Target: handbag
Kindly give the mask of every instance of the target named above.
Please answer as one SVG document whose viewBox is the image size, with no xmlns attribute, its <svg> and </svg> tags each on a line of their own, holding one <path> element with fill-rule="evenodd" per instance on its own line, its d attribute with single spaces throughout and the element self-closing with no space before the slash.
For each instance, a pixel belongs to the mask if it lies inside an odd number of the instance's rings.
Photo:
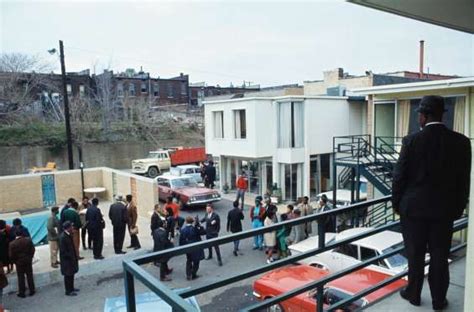
<svg viewBox="0 0 474 312">
<path fill-rule="evenodd" d="M 138 226 L 133 226 L 135 227 L 131 227 L 129 232 L 130 232 L 131 235 L 137 235 L 139 233 Z"/>
</svg>

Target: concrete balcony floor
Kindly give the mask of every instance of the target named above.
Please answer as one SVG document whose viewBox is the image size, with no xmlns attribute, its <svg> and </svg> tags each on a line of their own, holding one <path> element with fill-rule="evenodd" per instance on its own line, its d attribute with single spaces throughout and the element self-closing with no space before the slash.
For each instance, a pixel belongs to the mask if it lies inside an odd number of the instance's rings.
<svg viewBox="0 0 474 312">
<path fill-rule="evenodd" d="M 426 277 L 422 292 L 421 303 L 420 307 L 413 306 L 407 301 L 401 298 L 398 292 L 397 292 L 377 303 L 364 310 L 376 312 L 380 311 L 391 312 L 412 312 L 433 311 L 431 301 L 431 296 L 428 282 Z M 448 307 L 444 311 L 460 312 L 464 311 L 465 272 L 466 258 L 462 257 L 454 261 L 450 265 L 450 282 L 447 297 L 449 303 Z"/>
</svg>

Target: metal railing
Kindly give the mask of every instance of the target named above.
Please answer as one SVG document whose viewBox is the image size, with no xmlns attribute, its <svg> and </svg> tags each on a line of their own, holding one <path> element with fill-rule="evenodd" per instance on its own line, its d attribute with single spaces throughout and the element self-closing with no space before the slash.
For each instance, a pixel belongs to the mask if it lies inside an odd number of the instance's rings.
<svg viewBox="0 0 474 312">
<path fill-rule="evenodd" d="M 173 311 L 197 311 L 194 307 L 184 299 L 192 296 L 197 295 L 249 278 L 330 250 L 338 246 L 349 243 L 398 226 L 399 222 L 395 222 L 381 226 L 358 235 L 326 245 L 325 240 L 324 221 L 330 217 L 334 217 L 339 214 L 345 214 L 363 209 L 389 201 L 391 196 L 381 198 L 331 210 L 275 224 L 271 226 L 259 228 L 178 247 L 148 254 L 131 259 L 123 260 L 125 292 L 127 311 L 136 312 L 135 287 L 135 278 L 141 282 L 158 296 L 172 307 Z M 188 288 L 177 293 L 160 282 L 157 278 L 139 266 L 141 265 L 157 261 L 161 258 L 169 258 L 179 256 L 200 249 L 204 249 L 216 245 L 220 245 L 260 235 L 266 232 L 272 232 L 284 227 L 310 222 L 318 220 L 318 246 L 306 252 L 292 256 L 255 268 L 248 270 L 232 276 L 223 278 L 217 282 Z M 251 306 L 243 310 L 254 311 L 278 303 L 310 289 L 317 288 L 317 311 L 323 311 L 323 288 L 326 283 L 398 252 L 394 251 L 389 253 L 379 256 L 347 269 L 281 295 Z M 467 227 L 467 219 L 459 226 Z M 353 300 L 358 300 L 356 293 Z M 333 309 L 332 305 L 329 309 Z"/>
</svg>

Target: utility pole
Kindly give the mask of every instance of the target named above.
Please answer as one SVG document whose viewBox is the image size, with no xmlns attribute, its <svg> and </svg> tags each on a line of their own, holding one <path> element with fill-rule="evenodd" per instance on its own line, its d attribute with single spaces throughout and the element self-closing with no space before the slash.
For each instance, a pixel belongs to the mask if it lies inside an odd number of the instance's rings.
<svg viewBox="0 0 474 312">
<path fill-rule="evenodd" d="M 63 41 L 61 40 L 59 41 L 60 51 L 60 57 L 62 77 L 63 91 L 63 95 L 64 107 L 65 117 L 66 135 L 67 141 L 68 161 L 70 170 L 74 169 L 72 139 L 70 122 L 70 118 L 69 105 L 67 88 L 66 71 L 65 67 L 64 54 Z"/>
</svg>

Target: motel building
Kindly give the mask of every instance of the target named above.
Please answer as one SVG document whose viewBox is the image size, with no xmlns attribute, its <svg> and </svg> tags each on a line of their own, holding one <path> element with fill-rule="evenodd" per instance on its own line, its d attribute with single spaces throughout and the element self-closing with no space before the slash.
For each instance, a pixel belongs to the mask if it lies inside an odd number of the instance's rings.
<svg viewBox="0 0 474 312">
<path fill-rule="evenodd" d="M 280 97 L 255 97 L 210 101 L 205 101 L 205 136 L 206 150 L 219 164 L 220 190 L 226 185 L 231 189 L 235 189 L 235 182 L 238 175 L 244 169 L 249 181 L 249 192 L 256 194 L 271 193 L 275 186 L 280 190 L 282 201 L 294 201 L 301 196 L 313 196 L 331 188 L 333 140 L 333 136 L 364 133 L 366 128 L 366 105 L 363 97 L 331 96 L 284 96 Z"/>
</svg>

